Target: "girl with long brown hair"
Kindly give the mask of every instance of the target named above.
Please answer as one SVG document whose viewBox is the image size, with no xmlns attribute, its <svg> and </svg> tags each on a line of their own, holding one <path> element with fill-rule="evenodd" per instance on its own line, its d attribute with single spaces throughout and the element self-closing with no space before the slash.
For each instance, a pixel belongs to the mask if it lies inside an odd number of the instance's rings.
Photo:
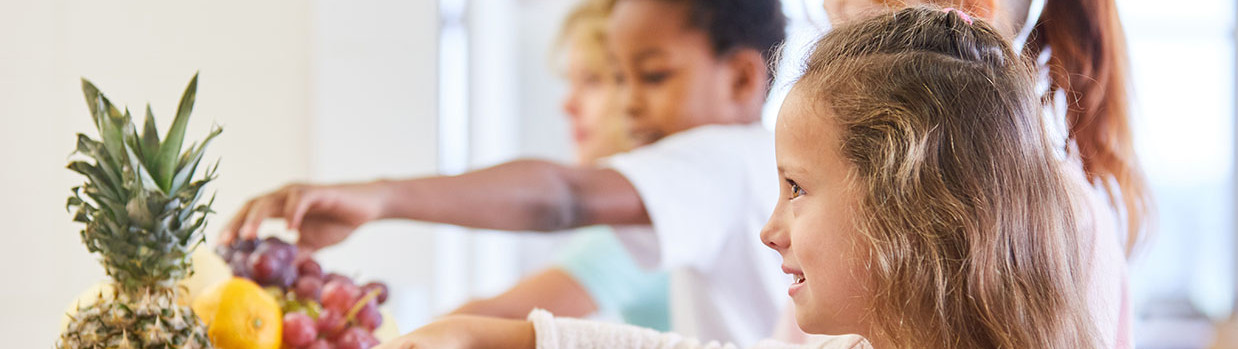
<svg viewBox="0 0 1238 349">
<path fill-rule="evenodd" d="M 850 23 L 822 37 L 808 61 L 807 69 L 784 103 L 776 125 L 776 151 L 782 196 L 759 238 L 783 257 L 782 270 L 793 278 L 788 292 L 796 307 L 797 322 L 805 332 L 828 335 L 805 348 L 1088 348 L 1101 346 L 1088 305 L 1088 255 L 1091 231 L 1081 185 L 1070 178 L 1068 162 L 1057 157 L 1041 119 L 1041 104 L 1036 92 L 1033 70 L 994 27 L 957 10 L 916 7 Z M 446 318 L 388 344 L 392 347 L 533 348 L 724 348 L 718 343 L 703 344 L 680 336 L 625 326 L 557 318 L 544 311 L 533 311 L 526 322 L 461 316 Z M 756 348 L 792 348 L 798 346 L 766 342 Z"/>
<path fill-rule="evenodd" d="M 1152 204 L 1148 187 L 1134 150 L 1128 105 L 1127 58 L 1125 39 L 1115 0 L 827 0 L 823 3 L 832 23 L 842 23 L 874 13 L 888 12 L 904 6 L 924 3 L 955 7 L 990 21 L 1005 37 L 1022 45 L 1022 55 L 1035 62 L 1040 78 L 1038 92 L 1045 108 L 1045 120 L 1057 155 L 1074 163 L 1069 169 L 1073 180 L 1090 188 L 1084 200 L 1088 205 L 1094 234 L 1090 239 L 1093 257 L 1086 266 L 1093 272 L 1089 283 L 1095 324 L 1107 347 L 1128 348 L 1132 346 L 1131 326 L 1132 318 L 1127 288 L 1126 261 L 1148 233 Z"/>
</svg>

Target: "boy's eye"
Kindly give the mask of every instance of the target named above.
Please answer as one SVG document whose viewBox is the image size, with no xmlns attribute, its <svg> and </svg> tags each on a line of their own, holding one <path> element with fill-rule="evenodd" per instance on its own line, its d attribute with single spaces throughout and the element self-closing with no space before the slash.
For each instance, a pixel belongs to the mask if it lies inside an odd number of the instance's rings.
<svg viewBox="0 0 1238 349">
<path fill-rule="evenodd" d="M 642 74 L 641 78 L 643 82 L 650 84 L 658 84 L 663 82 L 669 78 L 671 74 L 665 71 L 655 72 Z"/>
<path fill-rule="evenodd" d="M 786 181 L 790 189 L 790 199 L 794 199 L 806 194 L 805 192 L 794 180 L 787 179 Z"/>
</svg>

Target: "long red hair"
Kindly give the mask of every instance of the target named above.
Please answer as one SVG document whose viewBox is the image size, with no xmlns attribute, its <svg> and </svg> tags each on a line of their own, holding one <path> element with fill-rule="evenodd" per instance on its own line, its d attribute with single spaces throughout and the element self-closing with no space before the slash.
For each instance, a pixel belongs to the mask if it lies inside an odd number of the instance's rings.
<svg viewBox="0 0 1238 349">
<path fill-rule="evenodd" d="M 1131 253 L 1147 229 L 1147 217 L 1152 209 L 1149 189 L 1134 150 L 1130 120 L 1127 47 L 1115 0 L 1046 0 L 1045 5 L 1028 38 L 1023 52 L 1029 57 L 1038 57 L 1047 52 L 1050 90 L 1044 97 L 1047 106 L 1065 101 L 1065 117 L 1069 127 L 1069 137 L 1076 143 L 1088 181 L 1107 189 L 1112 204 L 1127 223 L 1127 255 Z M 1064 101 L 1055 100 L 1064 95 Z"/>
</svg>

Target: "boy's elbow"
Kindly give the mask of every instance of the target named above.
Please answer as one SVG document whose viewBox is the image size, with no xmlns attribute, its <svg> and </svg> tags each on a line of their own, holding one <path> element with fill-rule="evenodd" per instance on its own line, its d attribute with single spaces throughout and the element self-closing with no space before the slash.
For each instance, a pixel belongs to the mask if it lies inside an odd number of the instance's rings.
<svg viewBox="0 0 1238 349">
<path fill-rule="evenodd" d="M 554 195 L 548 195 L 547 200 L 543 200 L 529 207 L 530 211 L 529 216 L 535 218 L 530 224 L 533 230 L 542 231 L 558 231 L 570 229 L 582 226 L 582 219 L 576 204 L 575 194 L 570 192 L 564 193 L 557 193 Z"/>
<path fill-rule="evenodd" d="M 578 185 L 574 182 L 573 168 L 555 164 L 549 164 L 545 169 L 546 185 L 541 186 L 536 196 L 540 198 L 534 205 L 530 205 L 531 217 L 535 217 L 533 224 L 536 229 L 542 231 L 556 231 L 565 230 L 582 226 L 584 219 L 581 208 L 582 201 Z"/>
</svg>

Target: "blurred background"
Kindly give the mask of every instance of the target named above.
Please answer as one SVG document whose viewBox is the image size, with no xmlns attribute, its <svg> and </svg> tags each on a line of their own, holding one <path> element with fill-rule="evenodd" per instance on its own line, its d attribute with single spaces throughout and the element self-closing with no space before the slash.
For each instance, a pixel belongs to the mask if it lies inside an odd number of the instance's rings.
<svg viewBox="0 0 1238 349">
<path fill-rule="evenodd" d="M 78 226 L 64 210 L 64 199 L 82 179 L 65 168 L 77 132 L 93 132 L 80 90 L 79 77 L 91 78 L 113 101 L 139 110 L 148 101 L 166 128 L 185 84 L 196 70 L 202 73 L 190 136 L 202 137 L 213 122 L 226 130 L 207 155 L 221 160 L 216 216 L 207 231 L 209 240 L 246 199 L 293 181 L 337 182 L 456 173 L 521 157 L 571 160 L 570 140 L 559 102 L 565 89 L 549 57 L 554 36 L 571 0 L 138 1 L 0 0 L 0 231 L 0 333 L 7 347 L 48 347 L 56 340 L 63 311 L 80 292 L 107 277 L 81 244 Z M 1159 231 L 1132 262 L 1132 291 L 1138 321 L 1135 331 L 1140 348 L 1191 348 L 1207 346 L 1233 312 L 1238 285 L 1235 190 L 1235 76 L 1235 19 L 1238 9 L 1234 0 L 1180 0 L 1169 6 L 1154 0 L 1120 0 L 1134 74 L 1137 149 L 1156 193 Z M 318 257 L 326 268 L 366 280 L 382 279 L 394 293 L 387 307 L 402 331 L 412 330 L 469 298 L 493 295 L 544 264 L 564 236 L 465 231 L 459 228 L 411 222 L 384 222 L 365 226 L 363 232 Z M 829 27 L 818 0 L 783 0 L 791 24 L 780 79 L 765 111 L 769 125 L 807 44 Z M 264 231 L 281 235 L 277 221 Z"/>
</svg>

